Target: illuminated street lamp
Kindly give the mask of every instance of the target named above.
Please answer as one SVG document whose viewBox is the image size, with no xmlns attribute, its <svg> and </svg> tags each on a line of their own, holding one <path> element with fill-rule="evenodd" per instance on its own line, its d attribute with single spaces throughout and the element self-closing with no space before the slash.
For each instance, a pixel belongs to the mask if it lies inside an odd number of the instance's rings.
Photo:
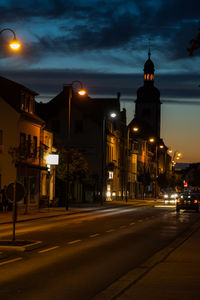
<svg viewBox="0 0 200 300">
<path fill-rule="evenodd" d="M 155 139 L 153 138 L 149 138 L 149 142 L 152 143 L 156 142 L 155 141 Z"/>
<path fill-rule="evenodd" d="M 139 128 L 137 127 L 133 127 L 133 131 L 136 132 L 140 131 L 139 130 Z"/>
<path fill-rule="evenodd" d="M 86 91 L 83 89 L 83 85 L 81 81 L 77 80 L 73 80 L 71 84 L 64 86 L 68 87 L 68 118 L 67 137 L 67 148 L 68 152 L 67 161 L 67 171 L 66 169 L 67 177 L 66 196 L 66 203 L 65 201 L 66 210 L 68 210 L 69 204 L 69 166 L 70 162 L 69 155 L 70 146 L 71 134 L 71 103 L 73 96 L 73 92 L 77 92 L 80 96 L 84 96 L 86 95 Z"/>
<path fill-rule="evenodd" d="M 106 160 L 106 145 L 107 147 L 106 140 L 107 142 L 106 135 L 106 124 L 107 118 L 109 118 L 113 119 L 117 118 L 118 114 L 114 111 L 107 113 L 105 113 L 103 117 L 102 134 L 102 163 L 101 170 L 102 172 L 101 177 L 102 175 L 101 182 L 101 203 L 103 206 L 104 200 L 106 197 L 107 194 L 107 197 L 110 192 L 105 193 L 105 188 L 106 182 L 105 178 Z"/>
<path fill-rule="evenodd" d="M 1 34 L 5 31 L 10 31 L 13 35 L 13 40 L 9 43 L 9 47 L 14 51 L 18 51 L 21 47 L 21 45 L 19 41 L 17 40 L 15 32 L 11 29 L 9 28 L 5 28 L 1 30 L 0 33 Z"/>
<path fill-rule="evenodd" d="M 155 199 L 157 196 L 157 185 L 158 169 L 158 147 L 156 139 L 152 137 L 153 138 L 149 138 L 149 142 L 152 143 L 156 142 L 155 143 L 155 160 L 156 166 L 155 170 L 156 172 L 155 176 L 156 174 L 155 185 Z"/>
</svg>

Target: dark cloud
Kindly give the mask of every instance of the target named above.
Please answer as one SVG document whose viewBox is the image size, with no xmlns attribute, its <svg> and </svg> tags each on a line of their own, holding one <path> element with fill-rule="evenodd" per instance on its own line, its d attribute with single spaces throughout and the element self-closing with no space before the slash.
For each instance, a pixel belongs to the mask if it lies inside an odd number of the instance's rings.
<svg viewBox="0 0 200 300">
<path fill-rule="evenodd" d="M 40 93 L 39 100 L 47 99 L 49 100 L 62 90 L 64 84 L 68 84 L 75 80 L 81 80 L 87 91 L 90 96 L 102 95 L 111 97 L 115 96 L 120 91 L 122 101 L 124 100 L 134 101 L 136 98 L 136 93 L 138 88 L 143 85 L 143 75 L 141 70 L 141 74 L 117 74 L 113 73 L 109 74 L 90 72 L 86 72 L 83 70 L 58 70 L 52 69 L 54 70 L 38 70 L 26 71 L 24 70 L 12 72 L 11 71 L 3 72 L 2 75 L 20 83 L 39 93 Z M 199 100 L 200 91 L 199 84 L 199 74 L 180 74 L 166 75 L 160 74 L 155 83 L 156 87 L 158 87 L 161 93 L 161 100 L 172 99 L 177 99 L 185 101 L 194 99 Z"/>
<path fill-rule="evenodd" d="M 31 22 L 35 18 L 40 18 L 48 23 L 48 20 L 55 20 L 63 21 L 61 25 L 57 25 L 60 32 L 57 36 L 50 32 L 40 36 L 35 33 L 37 40 L 25 48 L 24 54 L 28 59 L 32 58 L 34 60 L 39 59 L 49 53 L 60 53 L 67 54 L 82 51 L 99 51 L 107 49 L 114 49 L 123 48 L 129 51 L 137 45 L 137 50 L 144 46 L 144 39 L 151 38 L 153 46 L 155 42 L 160 40 L 160 49 L 162 52 L 164 40 L 168 42 L 168 51 L 173 59 L 182 58 L 188 55 L 186 50 L 192 37 L 196 35 L 198 26 L 198 13 L 200 9 L 200 2 L 195 0 L 188 1 L 176 0 L 161 0 L 125 1 L 121 0 L 99 1 L 66 1 L 62 0 L 36 1 L 14 1 L 9 2 L 5 5 L 0 7 L 2 24 L 9 22 L 15 23 Z M 140 36 L 141 42 L 137 43 Z"/>
</svg>

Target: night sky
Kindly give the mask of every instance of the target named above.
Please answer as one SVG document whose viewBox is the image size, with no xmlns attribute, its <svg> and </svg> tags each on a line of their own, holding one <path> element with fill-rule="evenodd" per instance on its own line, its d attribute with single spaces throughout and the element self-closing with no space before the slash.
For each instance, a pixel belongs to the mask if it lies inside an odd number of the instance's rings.
<svg viewBox="0 0 200 300">
<path fill-rule="evenodd" d="M 91 97 L 115 97 L 117 92 L 121 92 L 121 108 L 127 108 L 129 122 L 134 115 L 134 102 L 137 90 L 143 83 L 143 66 L 148 57 L 149 42 L 151 51 L 151 58 L 155 66 L 155 86 L 161 91 L 162 111 L 162 124 L 161 134 L 167 146 L 183 153 L 182 162 L 200 162 L 200 140 L 199 136 L 200 120 L 200 104 L 193 103 L 200 101 L 200 50 L 195 52 L 193 57 L 189 57 L 187 49 L 190 45 L 189 41 L 197 35 L 200 27 L 200 1 L 196 0 L 187 1 L 183 0 L 109 0 L 105 1 L 91 0 L 86 1 L 78 0 L 33 1 L 27 0 L 0 0 L 1 22 L 1 29 L 8 27 L 12 28 L 23 45 L 21 52 L 17 54 L 11 54 L 6 48 L 5 40 L 13 37 L 9 32 L 4 32 L 0 37 L 1 48 L 0 57 L 1 75 L 18 82 L 34 90 L 40 94 L 36 101 L 47 101 L 60 92 L 64 84 L 70 83 L 74 80 L 81 80 Z"/>
</svg>

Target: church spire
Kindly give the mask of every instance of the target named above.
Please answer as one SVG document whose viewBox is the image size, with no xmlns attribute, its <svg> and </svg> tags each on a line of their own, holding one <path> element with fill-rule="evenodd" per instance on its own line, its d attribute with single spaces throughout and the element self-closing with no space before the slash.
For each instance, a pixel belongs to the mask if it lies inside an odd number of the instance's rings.
<svg viewBox="0 0 200 300">
<path fill-rule="evenodd" d="M 153 85 L 154 79 L 154 65 L 150 57 L 151 57 L 150 45 L 149 44 L 148 57 L 148 58 L 144 65 L 144 83 L 152 83 Z"/>
</svg>

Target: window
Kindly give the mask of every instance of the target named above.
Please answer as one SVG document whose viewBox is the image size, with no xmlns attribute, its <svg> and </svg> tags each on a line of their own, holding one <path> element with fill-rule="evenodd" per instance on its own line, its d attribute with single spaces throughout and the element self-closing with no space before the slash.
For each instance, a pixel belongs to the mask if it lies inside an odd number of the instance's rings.
<svg viewBox="0 0 200 300">
<path fill-rule="evenodd" d="M 21 155 L 25 155 L 26 147 L 26 134 L 24 133 L 20 133 L 20 153 Z"/>
<path fill-rule="evenodd" d="M 109 171 L 108 173 L 108 177 L 109 179 L 113 179 L 113 171 Z"/>
<path fill-rule="evenodd" d="M 31 153 L 31 136 L 29 133 L 28 137 L 27 146 L 27 152 L 29 153 L 27 153 L 29 157 Z"/>
<path fill-rule="evenodd" d="M 36 157 L 37 155 L 37 136 L 34 136 L 33 139 L 33 156 Z"/>
</svg>

